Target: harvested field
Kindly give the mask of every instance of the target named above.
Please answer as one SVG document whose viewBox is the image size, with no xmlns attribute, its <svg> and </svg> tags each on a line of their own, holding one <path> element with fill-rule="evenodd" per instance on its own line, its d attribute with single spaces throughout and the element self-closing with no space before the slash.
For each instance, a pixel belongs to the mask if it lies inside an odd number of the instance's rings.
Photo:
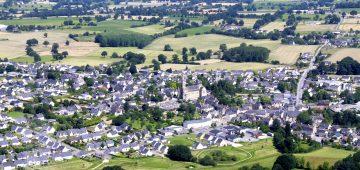
<svg viewBox="0 0 360 170">
<path fill-rule="evenodd" d="M 319 46 L 313 45 L 281 45 L 280 47 L 270 53 L 270 60 L 278 60 L 280 63 L 285 64 L 295 64 L 301 52 L 302 53 L 309 52 L 314 53 L 318 47 Z"/>
<path fill-rule="evenodd" d="M 356 48 L 344 48 L 340 49 L 337 49 L 327 60 L 327 61 L 336 62 L 342 60 L 344 58 L 349 56 L 356 60 L 360 62 L 360 49 Z"/>
<path fill-rule="evenodd" d="M 275 22 L 272 22 L 266 25 L 259 29 L 262 30 L 269 32 L 272 31 L 276 29 L 280 31 L 282 31 L 284 29 L 285 23 L 286 22 L 277 21 L 273 21 Z"/>
<path fill-rule="evenodd" d="M 356 30 L 360 30 L 360 19 L 358 18 L 346 18 L 340 26 L 339 29 L 343 31 L 350 31 L 350 29 L 353 29 L 354 31 Z"/>
</svg>

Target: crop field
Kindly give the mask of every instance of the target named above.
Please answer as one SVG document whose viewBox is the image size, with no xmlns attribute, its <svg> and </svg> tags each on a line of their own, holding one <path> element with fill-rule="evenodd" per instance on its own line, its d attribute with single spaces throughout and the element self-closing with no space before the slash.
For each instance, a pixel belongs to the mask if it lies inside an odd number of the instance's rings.
<svg viewBox="0 0 360 170">
<path fill-rule="evenodd" d="M 52 25 L 59 26 L 63 24 L 63 22 L 70 19 L 74 21 L 75 25 L 76 24 L 78 23 L 78 19 L 74 17 L 69 17 L 71 18 L 65 17 L 50 17 L 46 19 L 34 18 L 14 19 L 12 20 L 0 20 L 0 24 L 7 25 L 35 25 L 50 26 Z"/>
<path fill-rule="evenodd" d="M 158 54 L 162 54 L 166 55 L 169 60 L 174 53 L 176 52 L 158 50 L 144 49 L 139 49 L 135 47 L 102 47 L 104 48 L 99 48 L 98 50 L 91 53 L 86 56 L 87 57 L 99 57 L 102 51 L 106 51 L 108 53 L 108 57 L 105 57 L 107 58 L 102 60 L 108 60 L 112 54 L 113 53 L 115 52 L 119 54 L 120 55 L 122 55 L 128 52 L 141 53 L 145 55 L 146 57 L 146 59 L 144 65 L 150 65 L 152 60 L 155 59 L 157 59 Z"/>
<path fill-rule="evenodd" d="M 0 48 L 0 56 L 9 58 L 9 59 L 18 57 L 23 56 L 25 55 L 26 41 L 29 39 L 36 38 L 39 42 L 39 49 L 38 49 L 41 54 L 42 51 L 49 50 L 51 46 L 47 47 L 43 47 L 42 43 L 46 40 L 50 42 L 50 44 L 55 43 L 59 43 L 59 46 L 60 45 L 64 44 L 67 39 L 68 35 L 69 34 L 50 31 L 48 33 L 48 37 L 46 38 L 43 36 L 44 32 L 36 32 L 16 33 L 12 33 L 0 32 L 0 46 L 3 48 Z M 70 40 L 70 47 L 72 42 Z M 62 51 L 61 47 L 60 46 L 60 51 Z M 71 53 L 71 51 L 68 52 Z"/>
<path fill-rule="evenodd" d="M 320 165 L 327 161 L 331 165 L 333 165 L 335 162 L 348 156 L 355 152 L 345 150 L 332 148 L 328 147 L 324 147 L 324 148 L 309 153 L 299 154 L 295 154 L 295 156 L 299 158 L 303 157 L 306 160 L 304 161 L 309 161 L 312 166 L 312 168 L 316 168 Z"/>
<path fill-rule="evenodd" d="M 277 67 L 274 65 L 263 63 L 249 62 L 243 63 L 239 63 L 223 61 L 218 59 L 209 59 L 211 60 L 206 60 L 199 62 L 202 64 L 198 65 L 180 64 L 165 64 L 161 65 L 161 69 L 165 70 L 170 68 L 174 70 L 182 70 L 187 68 L 193 70 L 209 70 L 207 71 L 214 70 L 261 70 L 272 67 Z"/>
<path fill-rule="evenodd" d="M 252 28 L 255 23 L 257 20 L 258 19 L 245 18 L 241 20 L 245 21 L 244 22 L 244 26 L 243 24 L 244 27 Z"/>
<path fill-rule="evenodd" d="M 129 28 L 125 30 L 127 30 L 139 33 L 151 35 L 158 33 L 161 33 L 165 31 L 166 30 L 163 25 L 154 24 L 154 25 L 143 26 L 141 27 Z"/>
<path fill-rule="evenodd" d="M 206 34 L 202 35 L 199 35 L 180 38 L 175 38 L 172 36 L 165 36 L 157 39 L 144 48 L 150 50 L 162 51 L 166 44 L 170 44 L 170 45 L 174 51 L 180 53 L 183 47 L 191 48 L 194 47 L 199 51 L 206 51 L 210 49 L 214 51 L 219 50 L 219 45 L 225 43 L 228 48 L 239 46 L 242 43 L 252 44 L 255 46 L 261 46 L 266 47 L 272 50 L 278 47 L 281 44 L 277 41 L 265 40 L 251 40 L 220 35 L 212 34 Z"/>
<path fill-rule="evenodd" d="M 266 25 L 259 29 L 262 30 L 269 32 L 272 31 L 276 29 L 280 31 L 282 31 L 284 28 L 285 22 L 277 21 L 273 21 L 275 22 L 272 22 Z"/>
<path fill-rule="evenodd" d="M 356 48 L 343 48 L 339 49 L 336 49 L 334 53 L 328 58 L 327 59 L 328 61 L 335 62 L 342 60 L 344 58 L 349 56 L 356 60 L 360 62 L 360 49 Z"/>
<path fill-rule="evenodd" d="M 202 26 L 200 27 L 192 28 L 183 30 L 177 33 L 178 34 L 188 34 L 186 35 L 190 36 L 198 34 L 203 34 L 207 32 L 210 32 L 212 28 L 213 30 L 214 26 Z"/>
<path fill-rule="evenodd" d="M 356 30 L 360 30 L 360 19 L 358 18 L 346 18 L 340 26 L 339 29 L 343 31 L 350 31 L 348 30 L 353 29 L 354 31 Z"/>
<path fill-rule="evenodd" d="M 316 50 L 319 47 L 315 45 L 281 45 L 281 46 L 270 53 L 270 60 L 278 60 L 280 63 L 285 64 L 294 64 L 297 60 L 301 53 L 309 52 L 313 54 Z"/>
<path fill-rule="evenodd" d="M 302 22 L 298 24 L 296 28 L 296 32 L 301 33 L 307 33 L 315 31 L 315 32 L 319 32 L 334 31 L 336 30 L 336 24 L 321 24 L 313 23 L 315 24 L 309 23 L 304 23 Z"/>
</svg>

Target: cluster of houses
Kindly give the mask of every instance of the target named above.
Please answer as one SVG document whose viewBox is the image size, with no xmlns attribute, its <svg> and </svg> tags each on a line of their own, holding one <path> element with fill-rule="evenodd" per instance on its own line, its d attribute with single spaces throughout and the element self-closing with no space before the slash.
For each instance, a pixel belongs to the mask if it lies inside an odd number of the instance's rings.
<svg viewBox="0 0 360 170">
<path fill-rule="evenodd" d="M 76 114 L 88 119 L 105 117 L 109 115 L 122 116 L 125 111 L 125 102 L 128 109 L 138 109 L 142 107 L 138 103 L 145 103 L 152 107 L 158 107 L 164 111 L 164 115 L 169 112 L 179 114 L 178 110 L 184 101 L 194 103 L 196 111 L 200 115 L 200 119 L 183 121 L 182 126 L 174 125 L 159 129 L 155 132 L 144 130 L 136 131 L 130 125 L 125 123 L 119 126 L 112 125 L 108 122 L 104 121 L 88 127 L 56 130 L 56 120 L 46 119 L 42 113 L 18 118 L 12 118 L 5 114 L 0 114 L 0 129 L 5 132 L 0 135 L 0 148 L 15 148 L 19 146 L 32 146 L 22 153 L 13 151 L 1 156 L 2 160 L 1 167 L 21 167 L 45 164 L 51 161 L 59 161 L 76 157 L 82 158 L 92 156 L 105 159 L 109 159 L 112 155 L 125 154 L 134 154 L 138 156 L 165 156 L 170 144 L 168 139 L 174 136 L 190 133 L 196 134 L 196 139 L 192 149 L 202 149 L 213 146 L 219 147 L 228 145 L 238 146 L 237 142 L 253 142 L 271 136 L 262 132 L 257 128 L 249 128 L 232 125 L 233 122 L 244 123 L 262 122 L 270 127 L 277 118 L 283 126 L 288 121 L 293 127 L 298 126 L 297 117 L 302 111 L 312 108 L 311 104 L 295 107 L 296 95 L 293 91 L 279 91 L 279 84 L 299 79 L 301 72 L 295 68 L 287 67 L 272 68 L 260 71 L 230 71 L 220 70 L 208 72 L 200 70 L 196 71 L 184 70 L 169 72 L 159 71 L 155 74 L 147 69 L 141 69 L 136 78 L 129 73 L 110 76 L 104 73 L 108 66 L 101 65 L 97 68 L 87 68 L 89 71 L 80 71 L 79 67 L 62 65 L 26 64 L 3 62 L 0 66 L 5 68 L 11 66 L 20 71 L 11 71 L 2 73 L 0 93 L 0 110 L 5 112 L 17 109 L 24 109 L 26 105 L 36 101 L 53 107 L 55 116 L 69 117 Z M 294 128 L 294 133 L 307 136 L 319 141 L 330 139 L 335 142 L 348 141 L 347 136 L 351 136 L 351 145 L 359 146 L 359 131 L 351 128 L 345 128 L 334 125 L 325 126 L 322 117 L 314 117 L 314 125 L 300 125 L 300 128 Z M 232 107 L 220 104 L 216 97 L 202 85 L 199 76 L 205 78 L 210 84 L 225 80 L 245 92 L 251 92 L 252 95 L 239 95 L 243 100 L 241 106 Z M 344 89 L 353 92 L 355 88 L 359 87 L 360 77 L 352 76 L 320 76 L 316 82 L 306 81 L 305 85 L 312 96 L 316 92 L 311 90 L 314 86 L 309 86 L 312 83 L 330 92 L 336 98 Z M 73 96 L 68 89 L 79 90 L 87 86 L 86 78 L 94 79 L 89 91 Z M 161 96 L 161 101 L 154 101 L 148 95 L 148 87 L 155 84 L 157 95 Z M 341 108 L 359 108 L 360 104 L 356 104 L 352 106 L 344 105 L 339 101 L 328 106 L 334 110 Z M 55 101 L 54 97 L 61 98 L 76 100 L 76 102 Z M 59 72 L 58 78 L 49 78 L 49 72 Z M 261 103 L 260 99 L 265 96 L 269 96 L 269 103 Z M 176 82 L 182 85 L 175 88 L 170 86 L 171 82 Z M 34 120 L 45 123 L 35 128 Z M 310 54 L 304 53 L 302 57 L 307 60 Z M 20 155 L 31 155 L 24 160 Z M 137 96 L 135 99 L 128 100 L 132 96 Z"/>
</svg>

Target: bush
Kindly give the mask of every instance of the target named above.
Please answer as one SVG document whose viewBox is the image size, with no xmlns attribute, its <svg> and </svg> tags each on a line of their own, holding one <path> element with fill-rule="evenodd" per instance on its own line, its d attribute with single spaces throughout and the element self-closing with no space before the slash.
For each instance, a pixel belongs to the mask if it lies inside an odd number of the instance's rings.
<svg viewBox="0 0 360 170">
<path fill-rule="evenodd" d="M 191 153 L 191 151 L 188 146 L 182 145 L 173 145 L 175 146 L 170 146 L 168 152 L 167 157 L 172 160 L 179 161 L 184 161 L 188 162 L 193 161 L 194 158 L 193 157 Z"/>
<path fill-rule="evenodd" d="M 205 157 L 200 159 L 199 162 L 201 165 L 208 166 L 216 166 L 216 162 L 213 160 L 211 156 L 206 155 Z"/>
</svg>

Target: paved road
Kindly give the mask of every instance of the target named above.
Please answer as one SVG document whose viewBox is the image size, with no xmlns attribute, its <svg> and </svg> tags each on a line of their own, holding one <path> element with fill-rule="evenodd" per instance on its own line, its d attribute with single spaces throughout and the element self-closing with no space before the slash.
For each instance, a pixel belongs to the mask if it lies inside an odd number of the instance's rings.
<svg viewBox="0 0 360 170">
<path fill-rule="evenodd" d="M 318 48 L 315 53 L 311 59 L 308 69 L 307 67 L 302 74 L 298 83 L 297 86 L 296 104 L 296 106 L 302 105 L 302 96 L 304 91 L 303 87 L 308 73 L 309 73 L 309 71 L 317 67 L 314 66 L 314 65 L 316 58 L 316 57 L 319 53 L 323 47 L 327 45 L 327 43 L 325 43 Z"/>
</svg>

